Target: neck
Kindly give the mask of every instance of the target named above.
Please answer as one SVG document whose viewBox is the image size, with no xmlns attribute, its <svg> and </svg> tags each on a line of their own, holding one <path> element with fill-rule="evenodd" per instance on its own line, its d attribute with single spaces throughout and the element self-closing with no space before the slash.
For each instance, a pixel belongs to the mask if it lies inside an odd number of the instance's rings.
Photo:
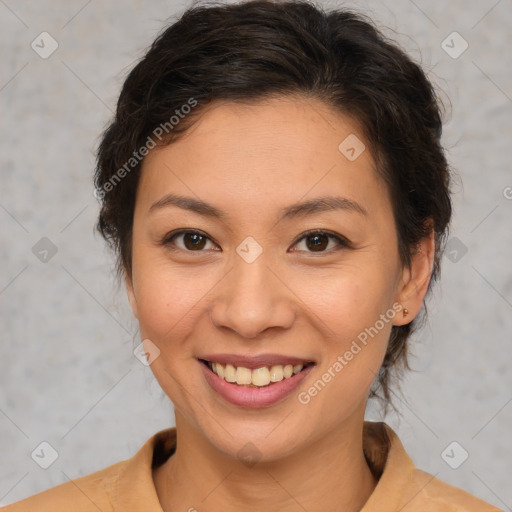
<svg viewBox="0 0 512 512">
<path fill-rule="evenodd" d="M 377 483 L 366 462 L 362 448 L 363 416 L 345 422 L 327 436 L 311 443 L 303 449 L 279 460 L 259 462 L 253 465 L 243 463 L 218 451 L 196 430 L 191 427 L 178 413 L 176 419 L 178 443 L 175 453 L 161 466 L 155 469 L 153 475 L 158 496 L 164 511 L 179 510 L 222 510 L 226 512 L 245 510 L 253 510 L 256 501 L 259 509 L 278 510 L 282 512 L 298 511 L 298 506 L 306 510 L 343 510 L 348 512 L 361 510 Z"/>
</svg>

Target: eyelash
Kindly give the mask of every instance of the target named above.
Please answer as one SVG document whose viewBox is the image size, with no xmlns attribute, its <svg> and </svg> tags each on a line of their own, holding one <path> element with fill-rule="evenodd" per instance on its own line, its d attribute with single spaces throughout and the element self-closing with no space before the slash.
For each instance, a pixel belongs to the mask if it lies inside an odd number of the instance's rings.
<svg viewBox="0 0 512 512">
<path fill-rule="evenodd" d="M 299 251 L 302 252 L 306 252 L 312 254 L 328 254 L 335 250 L 339 250 L 340 248 L 351 249 L 353 248 L 352 244 L 344 237 L 331 231 L 315 229 L 314 230 L 310 230 L 303 233 L 293 242 L 292 247 L 310 236 L 317 235 L 325 235 L 332 239 L 336 240 L 338 243 L 338 248 L 320 251 Z M 199 230 L 191 229 L 184 230 L 180 230 L 169 233 L 159 242 L 165 246 L 172 250 L 182 251 L 190 253 L 198 252 L 196 253 L 206 252 L 206 250 L 193 251 L 176 247 L 172 241 L 172 239 L 185 234 L 196 234 L 206 238 L 214 243 L 205 233 Z"/>
</svg>

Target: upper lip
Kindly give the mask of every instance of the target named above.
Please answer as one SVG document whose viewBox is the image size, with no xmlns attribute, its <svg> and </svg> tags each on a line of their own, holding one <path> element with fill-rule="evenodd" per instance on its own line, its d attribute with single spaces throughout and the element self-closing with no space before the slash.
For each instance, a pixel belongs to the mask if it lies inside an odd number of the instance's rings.
<svg viewBox="0 0 512 512">
<path fill-rule="evenodd" d="M 264 366 L 285 365 L 290 364 L 295 365 L 313 362 L 311 359 L 275 354 L 262 354 L 254 356 L 250 356 L 222 353 L 224 354 L 206 354 L 197 358 L 200 359 L 225 365 L 230 364 L 236 367 L 240 366 L 250 369 L 256 369 Z"/>
</svg>

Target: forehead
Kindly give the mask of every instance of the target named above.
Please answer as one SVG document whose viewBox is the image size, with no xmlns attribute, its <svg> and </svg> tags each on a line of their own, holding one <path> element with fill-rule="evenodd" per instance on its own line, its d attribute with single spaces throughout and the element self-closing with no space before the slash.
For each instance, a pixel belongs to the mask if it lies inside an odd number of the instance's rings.
<svg viewBox="0 0 512 512">
<path fill-rule="evenodd" d="M 301 198 L 324 196 L 329 193 L 341 194 L 349 199 L 366 202 L 373 195 L 382 196 L 383 184 L 375 169 L 374 161 L 364 141 L 364 136 L 357 122 L 337 112 L 317 99 L 286 97 L 268 99 L 254 104 L 242 104 L 230 102 L 216 103 L 206 109 L 198 120 L 180 139 L 165 147 L 152 150 L 144 160 L 137 201 L 146 209 L 164 194 L 170 191 L 210 198 L 222 203 L 229 197 L 229 204 L 222 204 L 226 209 L 240 207 L 242 202 L 248 207 L 263 203 L 268 207 L 297 202 Z"/>
</svg>

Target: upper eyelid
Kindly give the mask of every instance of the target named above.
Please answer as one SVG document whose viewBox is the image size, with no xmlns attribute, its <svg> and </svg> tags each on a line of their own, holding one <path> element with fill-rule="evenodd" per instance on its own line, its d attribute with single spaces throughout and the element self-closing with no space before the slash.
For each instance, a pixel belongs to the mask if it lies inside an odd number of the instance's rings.
<svg viewBox="0 0 512 512">
<path fill-rule="evenodd" d="M 178 230 L 167 234 L 161 239 L 162 243 L 167 243 L 174 238 L 185 234 L 197 234 L 206 238 L 211 241 L 217 245 L 218 245 L 212 238 L 212 237 L 203 232 L 204 231 L 193 229 L 181 229 L 183 230 Z"/>
<path fill-rule="evenodd" d="M 342 245 L 350 245 L 350 242 L 342 235 L 333 233 L 329 230 L 319 229 L 312 229 L 300 234 L 292 243 L 292 247 L 298 243 L 308 236 L 311 236 L 316 234 L 325 235 L 331 238 L 335 239 Z M 194 234 L 198 234 L 205 237 L 213 243 L 218 246 L 217 242 L 216 242 L 208 235 L 201 230 L 193 229 L 183 229 L 175 232 L 169 235 L 165 235 L 162 240 L 164 244 L 168 243 L 175 237 L 190 233 Z M 186 251 L 189 252 L 206 252 L 204 251 Z M 320 251 L 320 253 L 325 252 L 330 252 L 328 251 Z"/>
<path fill-rule="evenodd" d="M 315 229 L 311 229 L 313 230 L 308 230 L 300 235 L 294 240 L 293 245 L 297 243 L 308 236 L 311 236 L 316 234 L 325 235 L 329 237 L 337 239 L 341 242 L 345 242 L 348 243 L 348 241 L 343 235 L 334 233 L 329 230 Z"/>
</svg>

